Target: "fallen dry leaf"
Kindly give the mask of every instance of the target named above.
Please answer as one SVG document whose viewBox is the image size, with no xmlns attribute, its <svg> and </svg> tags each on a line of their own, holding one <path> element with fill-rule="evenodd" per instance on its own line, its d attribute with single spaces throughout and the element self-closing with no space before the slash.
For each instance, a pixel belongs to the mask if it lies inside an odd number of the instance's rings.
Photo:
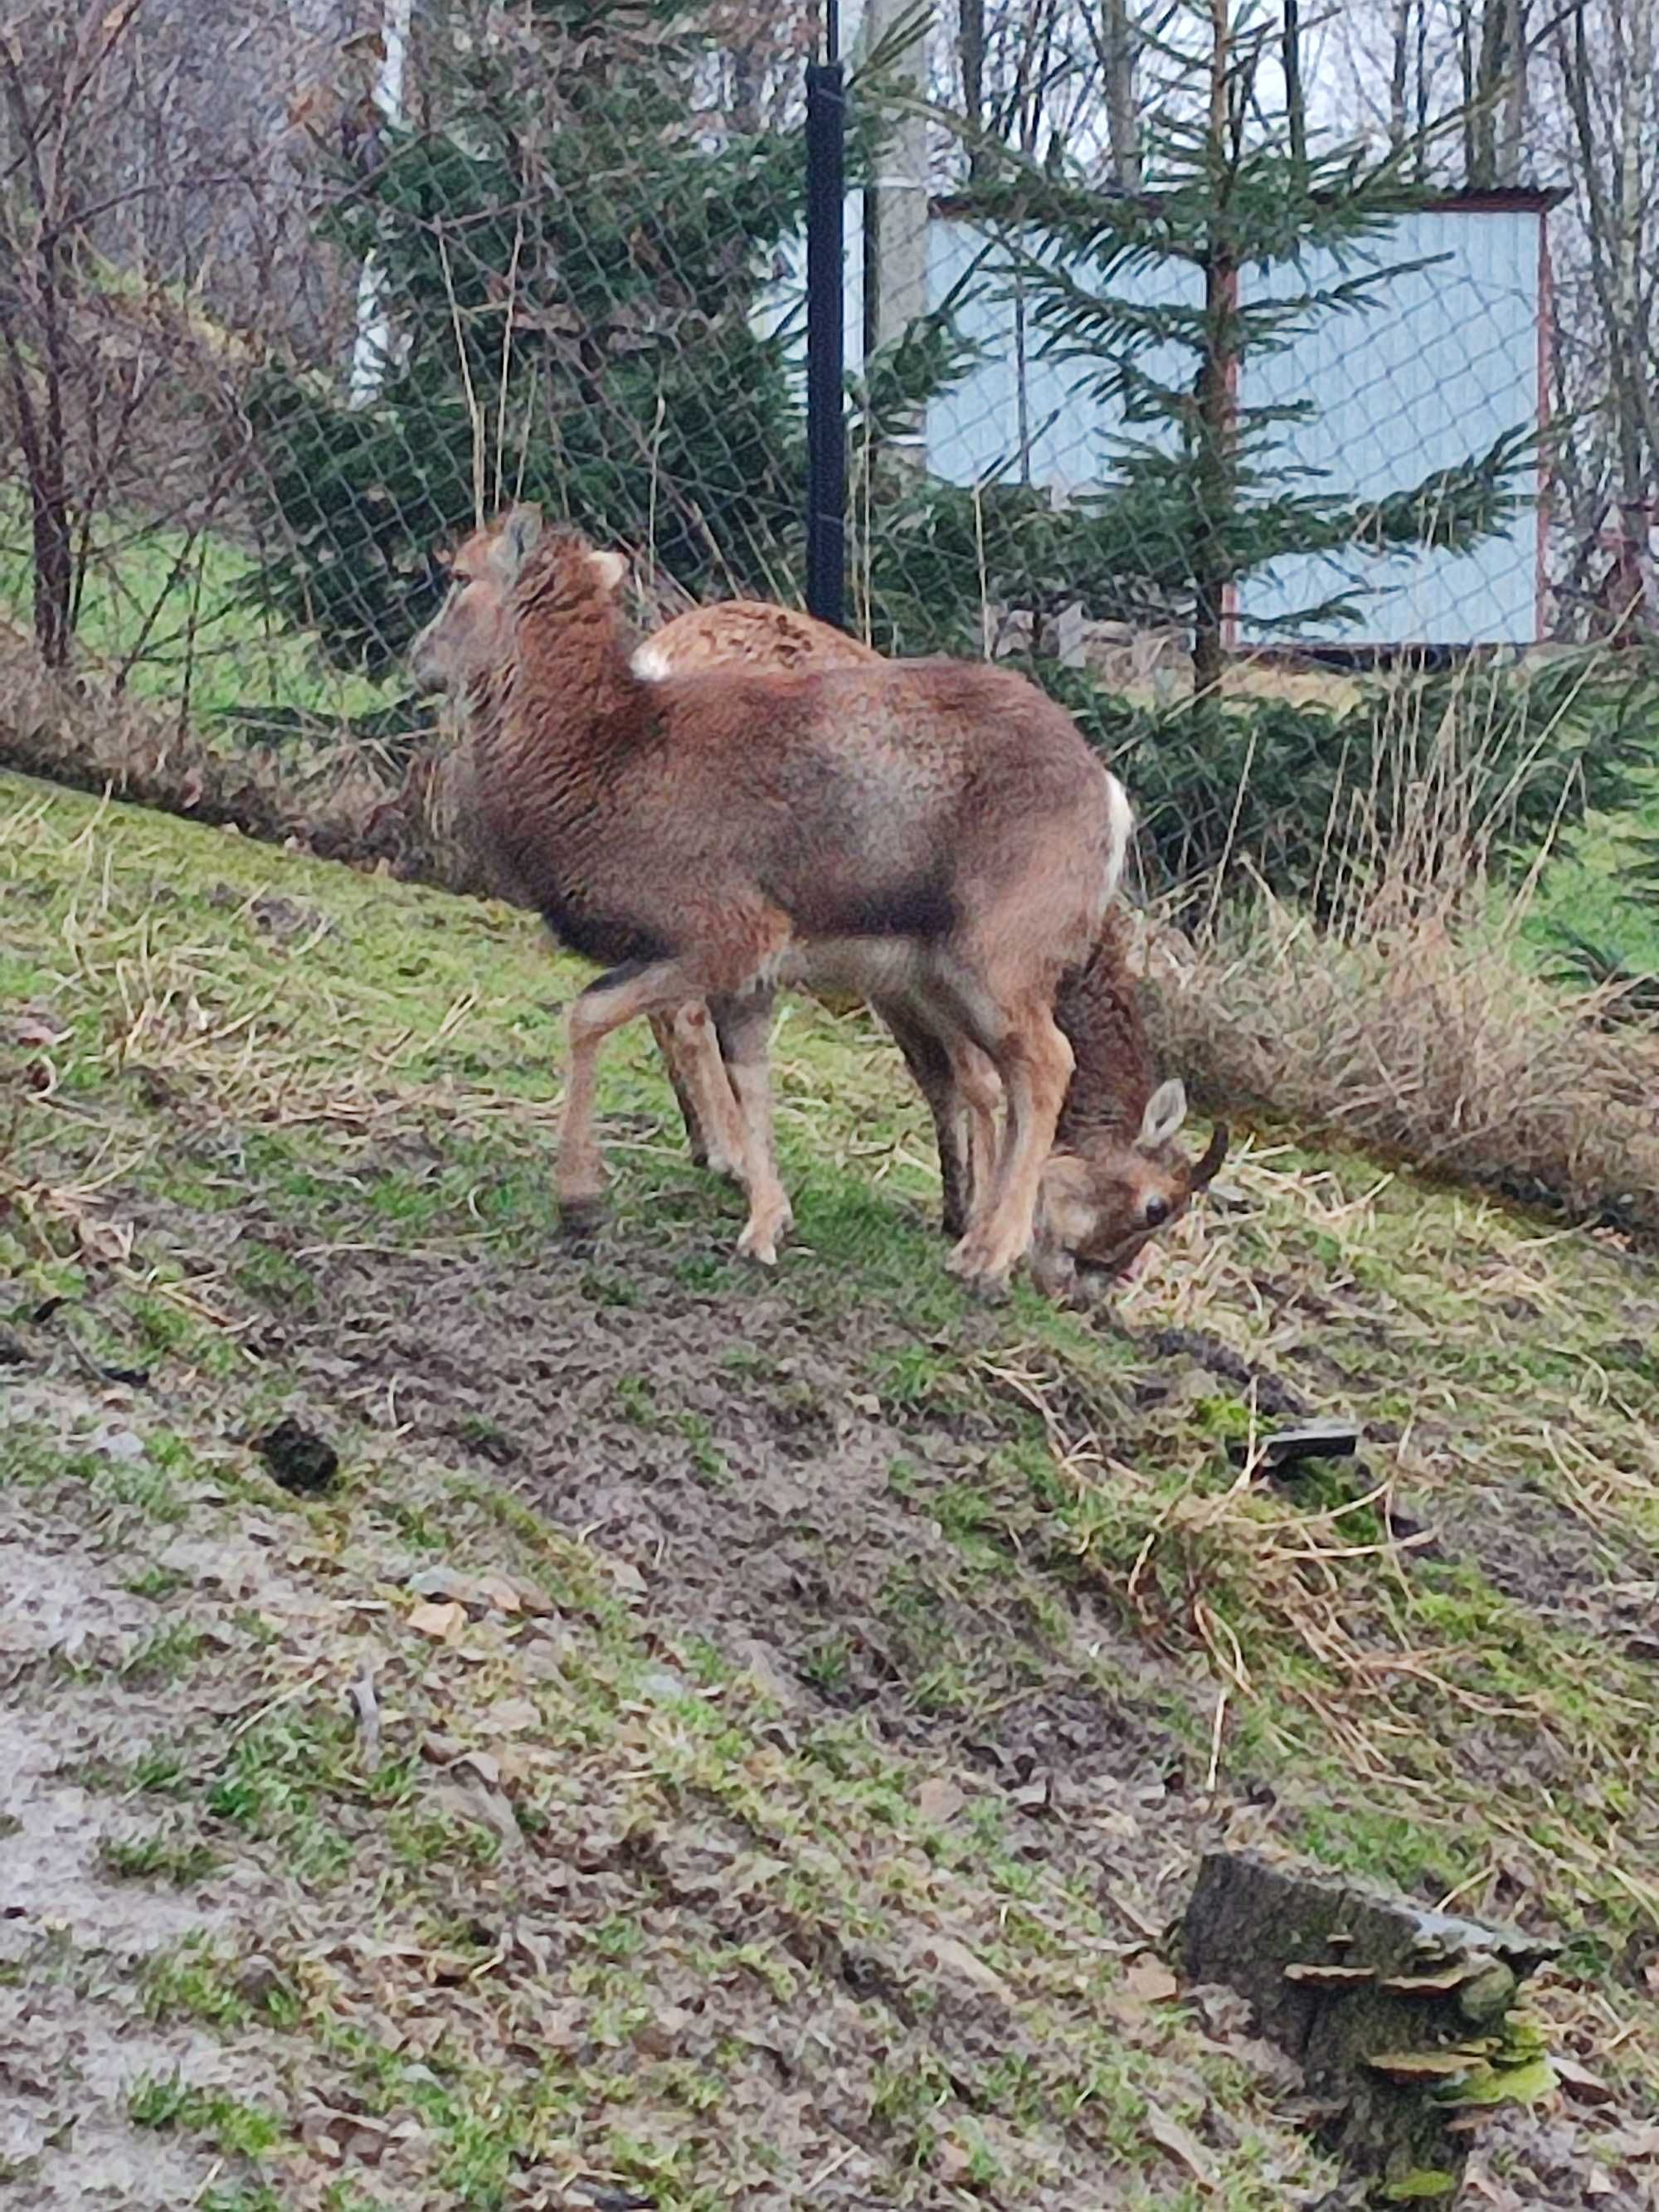
<svg viewBox="0 0 1659 2212">
<path fill-rule="evenodd" d="M 949 1973 L 1008 2004 L 1013 2002 L 1013 1992 L 995 1970 L 960 1942 L 944 1935 L 930 1932 L 912 1945 L 912 1957 L 923 1967 Z"/>
<path fill-rule="evenodd" d="M 506 1735 L 533 1732 L 540 1726 L 541 1717 L 536 1705 L 526 1698 L 507 1698 L 491 1703 L 482 1717 L 484 1726 L 492 1733 Z"/>
<path fill-rule="evenodd" d="M 1154 2105 L 1148 2107 L 1146 2124 L 1148 2134 L 1168 2154 L 1183 2166 L 1203 2190 L 1209 2191 L 1216 2187 L 1215 2175 L 1203 2148 L 1188 2130 Z"/>
<path fill-rule="evenodd" d="M 1123 1984 L 1129 1993 L 1146 2002 L 1168 2001 L 1178 1995 L 1180 1987 L 1178 1978 L 1166 1965 L 1150 1953 L 1142 1952 L 1130 1960 L 1125 1970 Z"/>
<path fill-rule="evenodd" d="M 63 1042 L 70 1033 L 67 1028 L 52 1020 L 26 1012 L 15 1018 L 9 1024 L 11 1038 L 15 1043 L 27 1048 L 47 1048 Z"/>
<path fill-rule="evenodd" d="M 945 1777 L 933 1777 L 922 1783 L 916 1794 L 916 1808 L 923 1819 L 937 1825 L 943 1825 L 951 1820 L 966 1802 L 965 1793 L 953 1782 Z"/>
<path fill-rule="evenodd" d="M 75 1229 L 82 1254 L 95 1262 L 112 1265 L 125 1263 L 131 1255 L 134 1235 L 131 1224 L 115 1221 L 100 1220 L 83 1215 L 77 1218 Z"/>
<path fill-rule="evenodd" d="M 477 1584 L 478 1592 L 489 1607 L 505 1614 L 518 1614 L 523 1608 L 523 1601 L 519 1587 L 505 1576 L 491 1573 L 478 1577 Z"/>
<path fill-rule="evenodd" d="M 952 2136 L 946 2136 L 939 2142 L 934 2154 L 934 2169 L 939 2180 L 949 2187 L 959 2187 L 969 2179 L 973 2169 L 972 2157 L 967 2148 Z"/>
<path fill-rule="evenodd" d="M 1578 2101 L 1600 2104 L 1608 2101 L 1613 2094 L 1610 2086 L 1600 2077 L 1562 2053 L 1551 2052 L 1551 2067 L 1560 2081 Z"/>
<path fill-rule="evenodd" d="M 434 1641 L 453 1645 L 458 1643 L 466 1624 L 466 1609 L 460 1603 L 453 1601 L 441 1603 L 424 1602 L 416 1606 L 408 1616 L 408 1626 Z"/>
</svg>

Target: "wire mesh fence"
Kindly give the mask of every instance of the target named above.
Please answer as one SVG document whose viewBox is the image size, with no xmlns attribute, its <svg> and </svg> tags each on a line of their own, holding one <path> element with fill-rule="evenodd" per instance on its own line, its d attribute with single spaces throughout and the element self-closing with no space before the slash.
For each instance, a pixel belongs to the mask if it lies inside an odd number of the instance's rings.
<svg viewBox="0 0 1659 2212">
<path fill-rule="evenodd" d="M 420 5 L 397 0 L 368 27 L 331 12 L 134 0 L 97 15 L 31 0 L 5 52 L 0 597 L 15 648 L 222 752 L 306 774 L 347 757 L 390 793 L 437 740 L 402 657 L 443 595 L 445 550 L 511 501 L 531 499 L 630 556 L 642 628 L 711 598 L 801 601 L 806 568 L 804 67 L 823 29 L 806 8 Z M 1641 615 L 1645 557 L 1633 536 L 1597 567 L 1551 533 L 1555 356 L 1549 191 L 1462 182 L 1309 137 L 1271 37 L 1205 10 L 1126 155 L 1110 54 L 1085 82 L 1048 12 L 1050 106 L 1002 107 L 966 67 L 967 12 L 952 21 L 953 76 L 889 8 L 874 7 L 858 52 L 847 157 L 846 573 L 850 627 L 879 651 L 1015 658 L 1112 754 L 1138 801 L 1146 883 L 1206 909 L 1217 872 L 1243 868 L 1318 905 L 1418 809 L 1425 777 L 1458 785 L 1447 839 L 1523 871 L 1584 807 L 1631 805 L 1651 743 L 1596 669 L 1541 648 Z M 1017 63 L 1012 10 L 987 51 Z"/>
</svg>

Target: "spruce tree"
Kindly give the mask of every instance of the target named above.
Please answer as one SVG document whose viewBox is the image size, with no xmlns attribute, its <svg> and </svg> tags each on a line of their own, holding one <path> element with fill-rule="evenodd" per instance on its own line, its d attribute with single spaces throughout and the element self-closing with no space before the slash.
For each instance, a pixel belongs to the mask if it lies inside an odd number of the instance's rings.
<svg viewBox="0 0 1659 2212">
<path fill-rule="evenodd" d="M 1426 196 L 1399 156 L 1306 139 L 1274 111 L 1263 81 L 1277 27 L 1214 2 L 1201 15 L 1207 47 L 1188 94 L 1145 118 L 1143 191 L 1130 192 L 1060 161 L 1038 167 L 998 149 L 966 186 L 968 210 L 996 238 L 1005 283 L 1018 286 L 1040 352 L 1075 368 L 1077 390 L 1114 409 L 1122 426 L 1105 490 L 1079 501 L 1066 538 L 1084 599 L 1114 595 L 1191 628 L 1197 701 L 1218 700 L 1230 589 L 1284 555 L 1468 548 L 1510 523 L 1522 505 L 1533 433 L 1522 425 L 1483 453 L 1375 500 L 1346 498 L 1292 459 L 1284 434 L 1317 404 L 1252 400 L 1248 370 L 1264 356 L 1281 352 L 1333 316 L 1384 309 L 1391 284 L 1428 263 L 1388 257 L 1389 234 Z M 1347 587 L 1262 626 L 1304 631 L 1357 611 L 1357 593 Z"/>
<path fill-rule="evenodd" d="M 793 135 L 736 133 L 697 112 L 709 36 L 682 0 L 538 0 L 528 11 L 482 13 L 471 34 L 434 43 L 422 73 L 428 127 L 386 137 L 368 178 L 343 177 L 320 211 L 320 227 L 353 260 L 376 256 L 398 343 L 371 404 L 349 405 L 343 377 L 271 367 L 252 396 L 253 425 L 278 529 L 254 586 L 283 616 L 315 628 L 332 659 L 375 673 L 387 670 L 434 605 L 441 584 L 429 555 L 503 500 L 526 496 L 653 559 L 696 593 L 787 593 L 800 500 L 799 427 L 779 343 L 756 334 L 750 312 L 781 242 L 799 226 L 805 190 L 799 146 Z"/>
</svg>

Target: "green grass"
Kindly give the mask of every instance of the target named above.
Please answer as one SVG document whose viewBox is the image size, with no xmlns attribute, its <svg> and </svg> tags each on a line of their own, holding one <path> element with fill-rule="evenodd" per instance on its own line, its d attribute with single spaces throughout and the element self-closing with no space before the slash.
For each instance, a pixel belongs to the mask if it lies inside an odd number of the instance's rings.
<svg viewBox="0 0 1659 2212">
<path fill-rule="evenodd" d="M 1632 839 L 1659 836 L 1659 787 L 1649 802 L 1629 817 L 1595 817 L 1577 839 L 1571 854 L 1544 869 L 1526 927 L 1525 939 L 1546 968 L 1552 968 L 1559 957 L 1559 932 L 1588 940 L 1631 971 L 1659 975 L 1659 888 L 1638 895 L 1632 888 L 1631 869 L 1644 857 Z"/>
<path fill-rule="evenodd" d="M 148 1836 L 124 1838 L 106 1838 L 100 1851 L 103 1865 L 121 1879 L 162 1881 L 181 1887 L 194 1887 L 209 1877 L 219 1863 L 216 1854 L 204 1844 L 158 1831 Z"/>
<path fill-rule="evenodd" d="M 77 645 L 93 660 L 117 668 L 133 659 L 127 688 L 135 697 L 173 708 L 187 698 L 190 714 L 199 722 L 266 705 L 283 714 L 299 711 L 326 720 L 356 715 L 390 703 L 398 693 L 328 665 L 313 638 L 291 631 L 265 616 L 247 595 L 254 564 L 222 535 L 208 531 L 192 542 L 179 531 L 116 513 L 102 519 L 98 550 L 88 570 L 76 629 Z M 26 507 L 15 495 L 0 495 L 0 608 L 25 623 L 31 599 L 33 571 Z M 257 736 L 258 719 L 241 726 Z"/>
<path fill-rule="evenodd" d="M 256 2159 L 270 2151 L 283 2137 L 283 2126 L 272 2113 L 218 2092 L 193 2087 L 177 2075 L 143 2076 L 129 2094 L 128 2113 L 137 2126 L 156 2129 L 178 2128 L 207 2136 L 225 2156 Z"/>
</svg>

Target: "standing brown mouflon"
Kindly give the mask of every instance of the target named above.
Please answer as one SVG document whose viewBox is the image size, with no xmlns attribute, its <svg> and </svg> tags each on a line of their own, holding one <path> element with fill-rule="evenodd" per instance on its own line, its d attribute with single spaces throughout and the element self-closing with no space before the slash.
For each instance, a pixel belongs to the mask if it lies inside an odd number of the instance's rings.
<svg viewBox="0 0 1659 2212">
<path fill-rule="evenodd" d="M 903 1006 L 951 1051 L 976 1045 L 1000 1077 L 1006 1115 L 994 1170 L 952 1258 L 957 1271 L 980 1286 L 1000 1286 L 1030 1245 L 1038 1188 L 1073 1063 L 1052 1011 L 1062 975 L 1087 960 L 1120 871 L 1129 824 L 1127 800 L 1064 714 L 1030 684 L 1005 669 L 939 662 L 642 678 L 630 666 L 612 597 L 624 564 L 516 509 L 496 534 L 489 558 L 498 584 L 511 586 L 511 653 L 469 683 L 475 805 L 507 868 L 568 944 L 611 967 L 572 1009 L 570 1071 L 559 1174 L 561 1205 L 576 1218 L 595 1212 L 605 1181 L 592 1124 L 597 1048 L 626 1020 L 708 1000 L 738 1101 L 750 1216 L 739 1249 L 769 1259 L 790 1216 L 772 1158 L 765 1043 L 771 994 L 778 983 L 827 984 Z M 442 685 L 468 618 L 463 590 L 416 644 L 416 673 Z"/>
<path fill-rule="evenodd" d="M 630 663 L 635 674 L 653 682 L 718 667 L 782 670 L 806 665 L 878 665 L 882 656 L 847 634 L 795 610 L 763 602 L 736 600 L 692 608 L 659 628 L 635 651 Z M 954 1242 L 965 1231 L 975 1182 L 988 1176 L 994 1158 L 999 1085 L 994 1067 L 971 1043 L 951 1050 L 902 1002 L 874 996 L 869 1001 L 892 1036 L 933 1116 L 940 1170 L 942 1226 Z M 696 1154 L 711 1158 L 707 1139 L 699 1145 L 696 1104 L 724 1079 L 723 1066 L 708 1063 L 709 1017 L 701 1005 L 678 1010 L 672 1028 L 655 1017 L 653 1024 Z M 820 990 L 816 995 L 838 1011 L 858 1003 L 857 994 Z"/>
</svg>

